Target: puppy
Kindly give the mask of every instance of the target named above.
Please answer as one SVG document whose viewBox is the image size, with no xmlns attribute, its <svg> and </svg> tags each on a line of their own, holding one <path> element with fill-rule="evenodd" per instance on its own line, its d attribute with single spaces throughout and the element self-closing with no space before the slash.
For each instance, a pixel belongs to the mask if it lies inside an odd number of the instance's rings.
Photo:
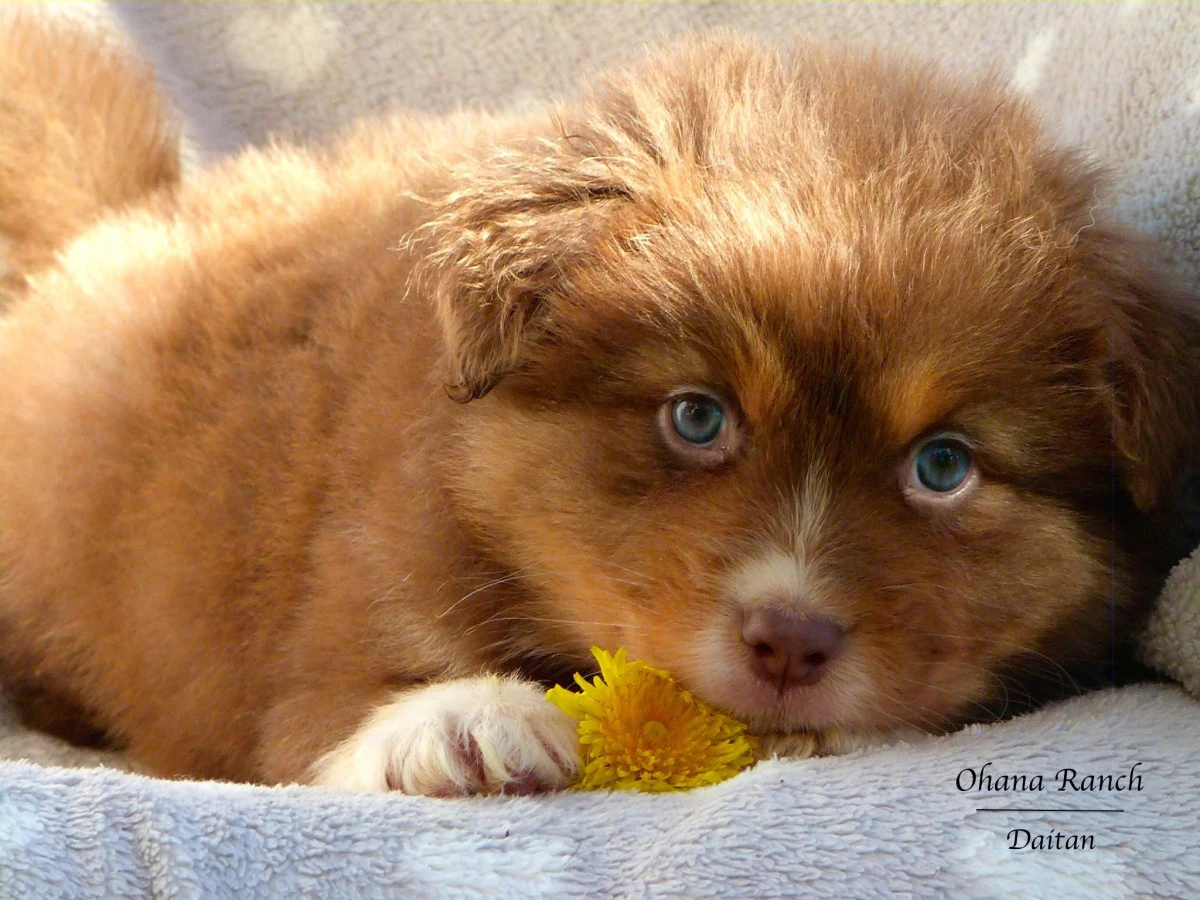
<svg viewBox="0 0 1200 900">
<path fill-rule="evenodd" d="M 63 34 L 21 23 L 4 33 L 0 206 L 10 268 L 8 310 L 0 324 L 0 607 L 5 679 L 35 722 L 97 730 L 155 774 L 441 795 L 560 788 L 579 767 L 573 724 L 543 700 L 543 687 L 582 667 L 596 643 L 671 670 L 693 692 L 744 720 L 772 746 L 844 743 L 910 727 L 938 731 L 1105 678 L 1162 578 L 1163 503 L 1199 431 L 1200 324 L 1142 242 L 1102 217 L 1096 171 L 1043 136 L 1029 108 L 996 84 L 967 85 L 914 61 L 805 44 L 779 51 L 724 33 L 686 40 L 602 81 L 581 100 L 532 116 L 403 117 L 362 126 L 328 149 L 256 149 L 180 185 L 176 145 L 145 72 L 94 40 L 61 63 Z"/>
</svg>

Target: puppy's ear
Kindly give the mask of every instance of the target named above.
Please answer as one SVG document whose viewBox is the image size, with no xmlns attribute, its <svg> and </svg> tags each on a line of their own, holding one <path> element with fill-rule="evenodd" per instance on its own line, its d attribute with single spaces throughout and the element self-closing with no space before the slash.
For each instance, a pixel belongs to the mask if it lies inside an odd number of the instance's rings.
<svg viewBox="0 0 1200 900">
<path fill-rule="evenodd" d="M 571 290 L 571 276 L 597 249 L 609 229 L 614 205 L 630 197 L 629 189 L 614 178 L 608 166 L 593 154 L 582 152 L 577 142 L 565 136 L 526 142 L 459 169 L 453 177 L 458 188 L 447 195 L 421 236 L 426 254 L 418 277 L 432 293 L 445 349 L 447 394 L 462 402 L 484 396 L 500 378 L 517 366 L 528 346 L 543 332 L 556 295 Z"/>
<path fill-rule="evenodd" d="M 1197 460 L 1200 447 L 1200 299 L 1183 292 L 1155 263 L 1156 251 L 1144 240 L 1102 226 L 1080 234 L 1079 248 L 1084 251 L 1089 293 L 1100 302 L 1100 316 L 1104 318 L 1095 356 L 1099 376 L 1108 389 L 1113 419 L 1113 447 L 1119 476 L 1135 505 L 1146 513 L 1158 507 L 1186 465 Z"/>
</svg>

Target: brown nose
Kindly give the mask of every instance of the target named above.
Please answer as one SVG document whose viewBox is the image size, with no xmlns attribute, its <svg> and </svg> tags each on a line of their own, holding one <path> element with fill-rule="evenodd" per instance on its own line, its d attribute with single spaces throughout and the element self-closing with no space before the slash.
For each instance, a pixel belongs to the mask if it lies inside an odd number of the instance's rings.
<svg viewBox="0 0 1200 900">
<path fill-rule="evenodd" d="M 844 630 L 829 619 L 813 616 L 797 616 L 782 610 L 767 608 L 745 614 L 742 627 L 742 639 L 752 652 L 752 667 L 758 677 L 782 688 L 801 685 L 813 685 L 820 681 L 829 663 L 841 653 L 844 640 Z"/>
</svg>

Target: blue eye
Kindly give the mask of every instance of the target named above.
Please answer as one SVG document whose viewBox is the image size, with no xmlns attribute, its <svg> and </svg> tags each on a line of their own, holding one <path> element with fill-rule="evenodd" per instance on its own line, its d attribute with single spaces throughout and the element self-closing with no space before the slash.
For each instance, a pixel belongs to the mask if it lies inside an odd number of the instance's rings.
<svg viewBox="0 0 1200 900">
<path fill-rule="evenodd" d="M 672 402 L 670 412 L 672 426 L 681 439 L 689 443 L 700 446 L 709 444 L 721 434 L 726 418 L 724 410 L 718 401 L 709 397 L 696 395 L 677 399 Z"/>
<path fill-rule="evenodd" d="M 947 493 L 955 490 L 965 481 L 971 470 L 972 460 L 969 450 L 959 441 L 952 438 L 941 437 L 930 440 L 919 449 L 914 462 L 915 473 L 918 481 L 925 489 L 940 493 Z"/>
</svg>

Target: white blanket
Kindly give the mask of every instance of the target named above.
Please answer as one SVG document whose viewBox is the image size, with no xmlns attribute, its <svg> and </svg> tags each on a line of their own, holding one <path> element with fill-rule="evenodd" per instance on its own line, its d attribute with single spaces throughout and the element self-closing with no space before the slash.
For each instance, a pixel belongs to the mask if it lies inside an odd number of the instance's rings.
<svg viewBox="0 0 1200 900">
<path fill-rule="evenodd" d="M 1200 763 L 1196 753 L 1200 706 L 1177 688 L 1140 687 L 1087 696 L 1007 723 L 854 756 L 794 762 L 766 762 L 719 786 L 680 795 L 562 793 L 549 796 L 455 800 L 353 795 L 311 788 L 263 788 L 211 783 L 164 782 L 100 770 L 47 769 L 13 762 L 0 767 L 0 893 L 25 898 L 161 895 L 197 897 L 572 896 L 925 896 L 1109 898 L 1197 896 Z M 1078 770 L 1073 784 L 1082 788 L 1084 773 L 1125 776 L 1136 763 L 1142 789 L 1060 793 L 1055 775 L 1064 768 Z M 1038 835 L 1093 835 L 1094 850 L 1009 850 L 1016 828 Z M 1000 775 L 1043 776 L 1043 791 L 995 789 Z M 1062 812 L 987 812 L 990 808 L 1058 809 Z"/>
<path fill-rule="evenodd" d="M 356 897 L 413 895 L 877 896 L 886 894 L 1067 897 L 1200 896 L 1200 705 L 1175 686 L 1145 686 L 1085 696 L 1010 722 L 837 759 L 766 763 L 718 787 L 675 796 L 583 795 L 453 801 L 152 780 L 118 771 L 51 766 L 125 765 L 119 757 L 86 753 L 20 730 L 0 707 L 0 757 L 41 763 L 0 763 L 0 897 L 309 895 Z M 699 25 L 730 24 L 776 39 L 795 29 L 911 48 L 969 72 L 995 65 L 1031 94 L 1063 140 L 1087 145 L 1115 168 L 1114 208 L 1170 243 L 1198 285 L 1200 274 L 1200 4 L 1129 2 L 1106 4 L 725 4 L 155 4 L 71 8 L 126 33 L 157 65 L 185 120 L 192 166 L 277 134 L 316 139 L 358 116 L 400 105 L 438 111 L 459 105 L 524 106 L 570 91 L 587 72 L 629 56 L 656 37 Z M 1200 556 L 1177 569 L 1149 635 L 1147 657 L 1196 691 L 1200 684 L 1200 567 Z M 1022 848 L 1035 836 L 1092 836 L 1093 850 Z M 1057 790 L 1062 769 L 1110 778 L 1092 790 Z"/>
</svg>

